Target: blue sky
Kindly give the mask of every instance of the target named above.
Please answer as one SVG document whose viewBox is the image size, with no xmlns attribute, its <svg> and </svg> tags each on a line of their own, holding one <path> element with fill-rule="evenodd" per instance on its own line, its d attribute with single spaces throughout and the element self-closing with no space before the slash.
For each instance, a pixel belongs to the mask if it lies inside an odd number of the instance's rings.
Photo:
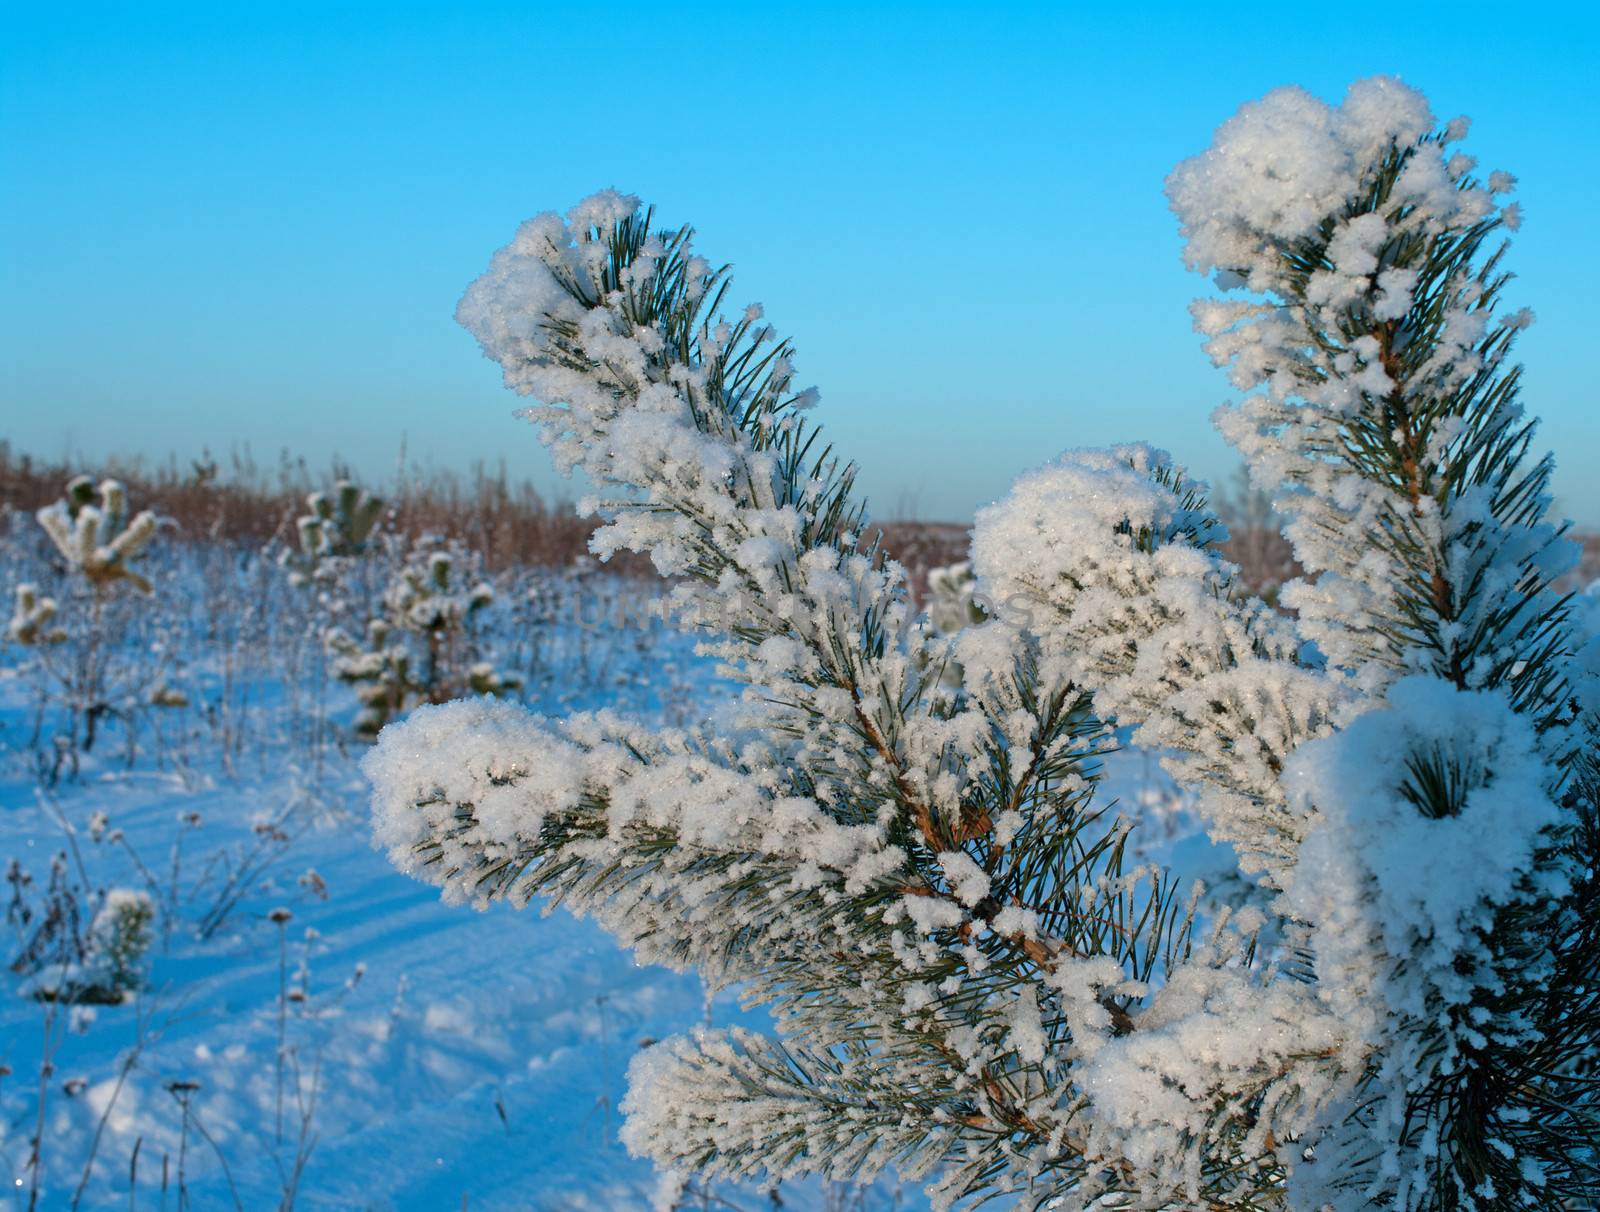
<svg viewBox="0 0 1600 1212">
<path fill-rule="evenodd" d="M 1465 151 L 1519 175 L 1526 222 L 1512 253 L 1509 299 L 1540 317 L 1522 343 L 1528 407 L 1547 418 L 1542 440 L 1558 452 L 1557 494 L 1580 521 L 1600 525 L 1594 325 L 1597 29 L 1590 5 L 1392 5 L 1379 16 L 1324 6 L 1145 4 L 1132 16 L 1073 6 L 491 5 L 35 5 L 0 5 L 0 363 L 4 437 L 38 455 L 226 451 L 246 443 L 266 463 L 285 447 L 323 466 L 336 451 L 372 477 L 390 474 L 403 440 L 411 456 L 446 468 L 499 460 L 559 492 L 546 455 L 451 312 L 462 289 L 523 218 L 609 185 L 642 195 L 670 222 L 692 221 L 708 257 L 734 262 L 737 300 L 757 300 L 798 345 L 800 376 L 823 390 L 818 418 L 863 469 L 875 513 L 959 518 L 1003 492 L 1014 475 L 1066 447 L 1148 438 L 1214 477 L 1234 466 L 1207 418 L 1230 389 L 1200 351 L 1184 306 L 1203 284 L 1184 272 L 1161 181 L 1241 103 L 1286 82 L 1337 100 L 1350 79 L 1390 71 L 1425 89 L 1441 119 L 1465 112 L 1476 120 Z"/>
</svg>

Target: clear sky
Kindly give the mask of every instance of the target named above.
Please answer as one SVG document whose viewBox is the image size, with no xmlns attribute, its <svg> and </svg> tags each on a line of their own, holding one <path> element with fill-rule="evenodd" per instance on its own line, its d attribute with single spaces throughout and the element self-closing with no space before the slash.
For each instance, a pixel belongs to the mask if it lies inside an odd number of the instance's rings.
<svg viewBox="0 0 1600 1212">
<path fill-rule="evenodd" d="M 1539 314 L 1519 349 L 1528 366 L 1525 398 L 1559 457 L 1557 494 L 1580 522 L 1600 525 L 1600 419 L 1595 386 L 1597 19 L 1592 4 L 1169 5 L 1109 6 L 461 4 L 29 4 L 0 0 L 1 435 L 39 455 L 251 450 L 266 463 L 283 447 L 323 465 L 336 451 L 373 477 L 390 473 L 400 448 L 445 468 L 496 459 L 554 489 L 559 484 L 531 430 L 509 417 L 517 403 L 451 316 L 458 294 L 525 217 L 611 185 L 655 201 L 664 220 L 695 224 L 702 253 L 735 263 L 735 299 L 759 301 L 798 345 L 800 377 L 822 388 L 821 419 L 841 449 L 861 461 L 875 513 L 957 518 L 1002 493 L 1015 474 L 1066 447 L 1148 438 L 1214 477 L 1234 466 L 1207 417 L 1230 389 L 1200 351 L 1184 306 L 1203 284 L 1184 272 L 1161 181 L 1243 101 L 1290 82 L 1336 101 L 1352 78 L 1389 71 L 1427 91 L 1441 120 L 1465 112 L 1476 120 L 1464 151 L 1519 175 L 1526 222 L 1512 253 L 1509 301 Z"/>
</svg>

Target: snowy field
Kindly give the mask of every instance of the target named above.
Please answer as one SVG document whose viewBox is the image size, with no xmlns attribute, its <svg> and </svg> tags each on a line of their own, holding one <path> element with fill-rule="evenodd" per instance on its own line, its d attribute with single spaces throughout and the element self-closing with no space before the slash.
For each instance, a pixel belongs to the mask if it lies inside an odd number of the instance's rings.
<svg viewBox="0 0 1600 1212">
<path fill-rule="evenodd" d="M 332 584 L 296 587 L 273 553 L 164 535 L 139 565 L 154 591 L 110 593 L 101 627 L 106 705 L 91 746 L 64 706 L 60 676 L 85 656 L 78 636 L 51 649 L 0 644 L 0 863 L 6 874 L 5 994 L 0 1007 L 0 1209 L 315 1209 L 384 1212 L 469 1209 L 808 1209 L 831 1212 L 927 1208 L 919 1183 L 682 1187 L 627 1153 L 617 1138 L 628 1064 L 644 1044 L 705 1024 L 770 1028 L 764 1012 L 741 1010 L 735 990 L 710 999 L 697 976 L 641 965 L 590 922 L 495 905 L 486 913 L 440 903 L 436 890 L 398 873 L 372 844 L 357 698 L 321 637 L 368 614 L 398 565 L 393 550 L 348 566 Z M 517 697 L 552 717 L 606 706 L 648 723 L 682 726 L 706 719 L 736 693 L 689 636 L 662 626 L 651 605 L 660 582 L 616 576 L 589 564 L 568 571 L 516 570 L 492 574 L 493 600 L 476 618 L 463 659 L 484 660 L 523 681 Z M 1106 761 L 1106 783 L 1123 812 L 1140 820 L 1130 849 L 1209 885 L 1209 898 L 1247 899 L 1229 851 L 1208 842 L 1153 755 L 1129 748 Z M 56 974 L 52 909 L 70 934 L 90 936 L 98 906 L 127 892 L 147 896 L 156 914 L 142 978 L 121 1004 L 68 1004 L 39 997 Z M 63 622 L 86 606 L 29 515 L 14 514 L 0 537 L 0 577 L 7 588 L 29 581 L 61 599 Z M 173 692 L 169 706 L 151 704 L 151 687 Z"/>
<path fill-rule="evenodd" d="M 0 1010 L 0 1207 L 385 1210 L 649 1208 L 661 1179 L 616 1141 L 626 1064 L 642 1043 L 707 1022 L 754 1021 L 728 996 L 708 1002 L 698 978 L 637 964 L 595 927 L 568 916 L 450 908 L 431 889 L 396 872 L 371 845 L 351 690 L 332 680 L 316 635 L 340 603 L 289 587 L 277 566 L 255 553 L 205 546 L 157 549 L 145 570 L 158 589 L 107 622 L 127 684 L 123 718 L 106 715 L 88 755 L 55 742 L 67 725 L 33 649 L 7 643 L 0 672 L 0 864 L 8 867 L 7 962 L 22 952 L 46 916 L 52 879 L 85 920 L 106 889 L 145 891 L 157 913 L 143 988 L 123 1005 L 64 1006 L 32 997 L 42 975 L 8 970 Z M 551 713 L 605 704 L 647 720 L 685 723 L 728 693 L 689 639 L 651 622 L 641 609 L 656 586 L 597 575 L 497 576 L 497 597 L 475 640 L 503 666 L 523 674 L 527 702 Z M 781 1189 L 783 1207 L 924 1207 L 913 1190 Z M 28 518 L 16 516 L 5 556 L 6 584 L 51 575 Z M 688 1189 L 677 1207 L 775 1207 L 762 1192 Z M 134 691 L 155 675 L 186 695 L 187 706 L 141 706 Z M 36 1198 L 32 1141 L 41 1128 Z"/>
<path fill-rule="evenodd" d="M 0 831 L 6 939 L 0 1032 L 0 1210 L 806 1210 L 1600 1212 L 1600 589 L 1568 536 L 1512 353 L 1534 312 L 1511 302 L 1504 238 L 1524 221 L 1515 176 L 1456 149 L 1470 131 L 1396 76 L 1370 76 L 1333 105 L 1296 86 L 1247 102 L 1164 180 L 1188 267 L 1207 281 L 1189 316 L 1238 396 L 1212 415 L 1248 479 L 1230 508 L 1167 452 L 1141 442 L 1066 450 L 975 511 L 960 549 L 923 559 L 867 520 L 855 469 L 819 434 L 791 346 L 680 227 L 615 188 L 523 221 L 462 294 L 455 315 L 519 397 L 559 471 L 578 474 L 601 526 L 558 533 L 531 488 L 398 473 L 392 503 L 345 479 L 285 509 L 313 480 L 286 454 L 273 487 L 244 460 L 231 497 L 258 525 L 230 531 L 214 460 L 145 480 L 171 517 L 139 510 L 122 482 L 74 476 L 53 506 L 1 479 L 0 581 L 12 604 L 0 653 Z M 951 364 L 1024 363 L 1030 343 L 970 339 Z M 633 955 L 585 922 L 506 909 L 543 894 L 596 917 Z M 669 631 L 656 582 L 631 579 L 647 563 L 671 579 Z M 1028 401 L 986 374 L 979 398 Z M 956 244 L 911 240 L 940 266 Z"/>
</svg>

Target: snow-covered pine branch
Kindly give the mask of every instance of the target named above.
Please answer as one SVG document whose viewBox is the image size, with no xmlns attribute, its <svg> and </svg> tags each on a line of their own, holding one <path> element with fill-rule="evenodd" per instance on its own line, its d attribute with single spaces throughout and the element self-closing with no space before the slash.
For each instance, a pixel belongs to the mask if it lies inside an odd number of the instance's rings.
<svg viewBox="0 0 1600 1212">
<path fill-rule="evenodd" d="M 1140 445 L 1072 452 L 1020 479 L 1006 499 L 979 512 L 972 548 L 981 593 L 1025 611 L 1043 649 L 1077 683 L 1094 691 L 1096 710 L 1123 725 L 1138 725 L 1135 742 L 1172 755 L 1165 762 L 1176 778 L 1203 790 L 1200 804 L 1216 837 L 1234 844 L 1245 870 L 1279 887 L 1304 835 L 1308 815 L 1291 806 L 1279 780 L 1285 755 L 1306 739 L 1326 733 L 1351 697 L 1338 682 L 1299 660 L 1300 639 L 1291 621 L 1242 589 L 1235 569 L 1214 550 L 1227 534 L 1205 502 L 1202 485 L 1191 485 L 1164 452 Z"/>
<path fill-rule="evenodd" d="M 1338 108 L 1289 88 L 1246 106 L 1219 129 L 1212 147 L 1173 172 L 1167 191 L 1185 232 L 1187 263 L 1245 299 L 1196 302 L 1195 323 L 1246 398 L 1216 415 L 1262 488 L 1275 489 L 1304 577 L 1281 595 L 1328 676 L 1357 697 L 1348 728 L 1294 752 L 1280 782 L 1313 823 L 1279 908 L 1306 927 L 1322 999 L 1359 1030 L 1369 1054 L 1358 1092 L 1330 1111 L 1314 1165 L 1297 1168 L 1296 1207 L 1589 1208 L 1600 1185 L 1600 1111 L 1590 1082 L 1600 1021 L 1590 993 L 1600 969 L 1594 934 L 1596 705 L 1567 600 L 1551 588 L 1577 554 L 1548 517 L 1550 457 L 1529 457 L 1535 422 L 1523 413 L 1510 348 L 1532 313 L 1496 314 L 1505 283 L 1503 232 L 1520 225 L 1509 173 L 1475 177 L 1473 159 L 1450 149 L 1468 130 L 1463 118 L 1438 129 L 1424 97 L 1391 77 L 1356 83 Z"/>
<path fill-rule="evenodd" d="M 1196 307 L 1213 353 L 1253 395 L 1221 419 L 1262 480 L 1278 482 L 1306 580 L 1285 589 L 1286 614 L 1251 596 L 1216 548 L 1223 530 L 1183 470 L 1148 446 L 1073 453 L 1028 476 L 977 520 L 972 565 L 991 616 L 947 638 L 910 622 L 902 570 L 870 541 L 852 479 L 804 416 L 816 396 L 793 390 L 792 352 L 751 310 L 725 315 L 726 278 L 631 198 L 608 192 L 526 224 L 464 297 L 458 315 L 502 368 L 563 467 L 580 467 L 605 492 L 595 550 L 649 552 L 680 623 L 710 633 L 745 702 L 694 732 L 657 732 L 605 714 L 552 722 L 485 700 L 426 707 L 384 732 L 369 761 L 379 839 L 398 865 L 466 900 L 545 898 L 593 915 L 648 959 L 694 967 L 774 1011 L 781 1039 L 710 1031 L 641 1054 L 628 1097 L 627 1144 L 670 1167 L 739 1176 L 819 1173 L 867 1178 L 889 1164 L 929 1180 L 939 1204 L 1010 1192 L 1034 1208 L 1453 1210 L 1595 1208 L 1600 961 L 1595 759 L 1600 649 L 1549 587 L 1564 557 L 1505 356 L 1520 321 L 1492 318 L 1504 277 L 1484 242 L 1513 218 L 1435 133 L 1423 99 L 1394 80 L 1359 83 L 1337 110 L 1291 89 L 1244 108 L 1169 184 L 1194 264 L 1255 293 L 1251 302 Z M 1263 888 L 1260 908 L 1205 911 L 1171 874 L 1124 864 L 1128 826 L 1096 800 L 1097 764 L 1119 726 L 1158 751 Z"/>
<path fill-rule="evenodd" d="M 1283 599 L 1333 666 L 1354 671 L 1371 691 L 1409 671 L 1445 677 L 1460 689 L 1493 686 L 1507 692 L 1516 708 L 1565 715 L 1565 610 L 1546 588 L 1573 565 L 1576 552 L 1548 520 L 1550 458 L 1527 459 L 1534 426 L 1517 401 L 1521 370 L 1507 361 L 1515 336 L 1532 321 L 1531 311 L 1495 314 L 1507 281 L 1499 233 L 1520 226 L 1519 207 L 1499 201 L 1516 183 L 1505 171 L 1476 178 L 1472 157 L 1450 150 L 1469 125 L 1461 118 L 1437 132 L 1425 98 L 1395 79 L 1360 81 L 1336 109 L 1296 89 L 1281 89 L 1230 118 L 1208 151 L 1180 165 L 1168 181 L 1168 194 L 1185 230 L 1187 263 L 1244 300 L 1201 299 L 1192 311 L 1209 353 L 1250 396 L 1216 416 L 1262 488 L 1277 490 L 1297 558 L 1308 573 Z"/>
<path fill-rule="evenodd" d="M 917 1153 L 916 1171 L 939 1170 L 952 1194 L 1029 1184 L 1032 1169 L 1066 1169 L 1075 1183 L 1091 1168 L 1082 1143 L 1068 1147 L 1075 1095 L 1058 1107 L 1028 1106 L 1050 1091 L 1048 1046 L 1067 1029 L 1057 998 L 1023 990 L 1074 961 L 1097 963 L 1096 1020 L 1125 1027 L 1144 986 L 1183 951 L 1183 904 L 1162 876 L 1122 870 L 1124 829 L 1089 799 L 1105 732 L 1079 692 L 1008 634 L 969 654 L 972 690 L 940 688 L 941 654 L 908 627 L 903 571 L 867 542 L 849 467 L 837 463 L 801 415 L 813 395 L 791 391 L 790 351 L 748 310 L 729 322 L 714 313 L 723 280 L 690 251 L 688 231 L 655 234 L 634 201 L 602 194 L 561 219 L 533 219 L 467 294 L 460 311 L 516 387 L 549 402 L 530 411 L 560 459 L 614 491 L 596 547 L 647 550 L 663 572 L 679 576 L 670 603 L 684 623 L 722 634 L 718 652 L 752 691 L 736 718 L 700 736 L 612 736 L 619 723 L 578 719 L 554 728 L 508 706 L 435 708 L 384 734 L 371 762 L 384 838 L 397 862 L 466 897 L 547 893 L 598 916 L 654 958 L 690 964 L 772 1006 L 789 1035 L 793 1117 L 770 1126 L 774 1148 L 754 1155 L 714 1137 L 716 1103 L 694 1111 L 712 1137 L 634 1132 L 632 1140 L 670 1164 L 701 1166 L 713 1152 L 743 1174 L 769 1166 L 867 1174 Z M 858 1107 L 860 1149 L 823 1148 L 813 1121 L 841 1097 Z M 677 1103 L 676 1085 L 650 1096 L 643 1075 L 684 1070 L 644 1066 L 632 1105 Z M 726 1044 L 758 1067 L 768 1055 L 722 1041 L 697 1053 L 710 1066 Z M 456 754 L 444 784 L 438 754 Z"/>
</svg>

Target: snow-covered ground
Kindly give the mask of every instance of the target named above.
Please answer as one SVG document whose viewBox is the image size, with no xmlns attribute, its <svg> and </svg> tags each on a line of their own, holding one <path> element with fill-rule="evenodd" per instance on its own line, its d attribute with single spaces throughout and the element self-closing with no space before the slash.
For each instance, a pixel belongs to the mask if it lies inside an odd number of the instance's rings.
<svg viewBox="0 0 1600 1212">
<path fill-rule="evenodd" d="M 44 1208 L 68 1207 L 101 1115 L 106 1124 L 87 1208 L 128 1201 L 129 1158 L 140 1141 L 140 1206 L 158 1207 L 163 1161 L 175 1176 L 183 1111 L 165 1085 L 175 1080 L 199 1084 L 189 1097 L 194 1124 L 215 1140 L 190 1139 L 186 1179 L 193 1208 L 230 1207 L 229 1176 L 245 1209 L 277 1205 L 283 1168 L 293 1167 L 302 1119 L 294 1082 L 317 1100 L 309 1124 L 315 1138 L 297 1207 L 343 1209 L 522 1208 L 640 1205 L 651 1176 L 614 1141 L 623 1068 L 641 1039 L 690 1026 L 704 1014 L 702 992 L 694 978 L 638 967 L 593 927 L 561 915 L 543 920 L 502 910 L 481 914 L 441 906 L 432 890 L 396 874 L 367 843 L 360 785 L 346 769 L 297 812 L 303 832 L 249 888 L 217 934 L 197 940 L 190 909 L 203 914 L 218 883 L 191 891 L 206 860 L 299 794 L 292 768 L 275 777 L 207 778 L 188 788 L 171 775 L 115 771 L 60 790 L 57 807 L 80 830 L 92 811 L 105 811 L 164 881 L 175 835 L 186 851 L 179 895 L 182 920 L 157 943 L 147 989 L 134 1004 L 48 1018 L 50 1009 L 14 995 L 0 1009 L 6 1063 L 4 1151 L 15 1207 L 25 1207 L 27 1146 L 38 1104 L 35 1084 L 47 1023 L 56 1033 L 46 1117 Z M 15 781 L 7 785 L 6 848 L 43 866 L 61 833 L 50 812 Z M 281 977 L 286 962 L 288 990 L 284 1031 L 288 1051 L 281 1139 L 278 1130 L 276 1063 Z M 125 855 L 80 837 L 88 864 L 138 887 Z M 119 1094 L 115 1079 L 143 1031 L 145 1042 Z M 312 869 L 326 886 L 325 895 L 307 889 Z M 199 829 L 177 823 L 188 812 L 202 815 Z M 281 927 L 268 918 L 279 907 L 293 914 Z"/>
<path fill-rule="evenodd" d="M 132 708 L 130 720 L 105 719 L 92 753 L 75 758 L 52 739 L 65 726 L 31 648 L 0 648 L 0 865 L 10 866 L 5 957 L 9 965 L 41 922 L 53 859 L 86 917 L 106 888 L 144 890 L 158 909 L 145 986 L 122 1006 L 61 1007 L 29 996 L 40 975 L 7 971 L 0 986 L 0 1209 L 130 1208 L 392 1210 L 650 1208 L 660 1177 L 617 1142 L 626 1064 L 642 1043 L 707 1022 L 766 1023 L 726 995 L 709 1002 L 696 977 L 640 965 L 589 922 L 497 907 L 485 913 L 440 904 L 434 890 L 399 874 L 371 846 L 351 690 L 329 679 L 318 635 L 332 617 L 355 609 L 288 587 L 279 570 L 256 554 L 202 545 L 155 556 L 156 593 L 110 621 L 121 667 L 136 688 L 158 668 L 189 705 Z M 593 573 L 557 577 L 533 572 L 496 578 L 497 599 L 479 638 L 486 655 L 527 678 L 526 701 L 550 714 L 606 705 L 650 721 L 689 723 L 732 694 L 689 638 L 648 620 L 645 604 L 656 587 Z M 784 1186 L 777 1194 L 785 1208 L 925 1208 L 915 1183 L 869 1189 Z M 22 520 L 0 552 L 6 582 L 49 573 Z M 1113 766 L 1125 802 L 1166 796 L 1151 761 L 1128 753 Z M 761 1191 L 689 1191 L 663 1207 L 775 1208 Z M 1162 849 L 1181 838 L 1181 829 L 1148 831 Z"/>
<path fill-rule="evenodd" d="M 133 726 L 108 717 L 90 755 L 74 759 L 52 740 L 64 725 L 31 649 L 7 643 L 0 658 L 0 865 L 12 867 L 5 953 L 8 965 L 43 921 L 52 861 L 86 917 L 106 888 L 144 890 L 159 910 L 146 984 L 126 1005 L 71 1007 L 29 997 L 39 975 L 6 971 L 0 999 L 0 1208 L 276 1208 L 335 1210 L 648 1208 L 660 1179 L 616 1140 L 627 1062 L 643 1043 L 709 1020 L 761 1022 L 726 996 L 709 1003 L 697 977 L 639 965 L 596 928 L 568 915 L 445 907 L 434 890 L 399 874 L 370 846 L 360 744 L 348 735 L 356 704 L 348 688 L 328 680 L 315 637 L 330 606 L 291 591 L 259 555 L 201 548 L 165 556 L 156 593 L 114 624 L 120 666 L 142 677 L 162 663 L 188 706 L 133 709 Z M 498 579 L 499 598 L 481 641 L 499 663 L 527 675 L 527 701 L 551 713 L 605 704 L 656 721 L 686 722 L 728 693 L 687 638 L 650 623 L 641 608 L 654 588 L 602 576 L 527 576 Z M 783 1188 L 784 1207 L 915 1207 L 884 1185 L 872 1193 Z M 5 552 L 6 582 L 50 573 L 19 519 Z M 681 1206 L 773 1207 L 759 1191 L 689 1192 Z"/>
</svg>

